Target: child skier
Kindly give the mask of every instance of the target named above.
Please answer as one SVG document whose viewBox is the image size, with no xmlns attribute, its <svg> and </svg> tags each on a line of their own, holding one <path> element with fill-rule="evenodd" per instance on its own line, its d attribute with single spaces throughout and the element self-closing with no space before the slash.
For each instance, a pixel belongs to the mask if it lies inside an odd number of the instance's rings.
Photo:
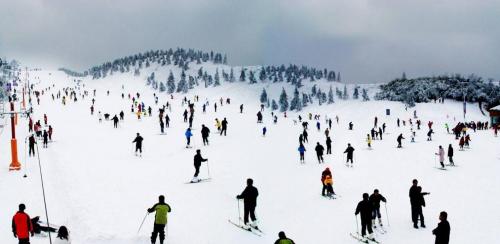
<svg viewBox="0 0 500 244">
<path fill-rule="evenodd" d="M 187 140 L 187 143 L 186 148 L 190 148 L 190 139 L 192 136 L 191 128 L 188 128 L 185 133 L 185 136 Z"/>
<path fill-rule="evenodd" d="M 298 150 L 300 154 L 300 161 L 301 163 L 305 163 L 304 154 L 306 150 L 303 144 L 301 143 L 298 149 Z"/>
</svg>

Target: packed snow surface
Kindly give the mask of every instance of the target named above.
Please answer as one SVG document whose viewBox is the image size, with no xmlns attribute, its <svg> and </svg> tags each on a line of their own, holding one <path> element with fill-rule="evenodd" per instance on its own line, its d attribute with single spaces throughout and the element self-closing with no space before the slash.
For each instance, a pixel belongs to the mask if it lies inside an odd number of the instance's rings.
<svg viewBox="0 0 500 244">
<path fill-rule="evenodd" d="M 443 104 L 420 104 L 407 110 L 401 102 L 337 100 L 335 104 L 321 107 L 310 105 L 300 113 L 304 119 L 307 113 L 320 114 L 321 130 L 315 129 L 316 121 L 309 119 L 309 141 L 306 145 L 306 164 L 299 164 L 298 137 L 302 130 L 300 123 L 294 124 L 298 114 L 290 111 L 287 118 L 278 112 L 278 124 L 272 123 L 271 110 L 266 107 L 263 124 L 256 123 L 260 92 L 265 85 L 228 84 L 215 88 L 196 88 L 186 95 L 192 102 L 194 94 L 200 96 L 199 102 L 195 103 L 192 148 L 186 150 L 184 133 L 188 125 L 182 121 L 183 95 L 174 93 L 174 99 L 165 93 L 159 94 L 159 104 L 155 106 L 151 88 L 145 86 L 145 81 L 128 75 L 116 75 L 99 80 L 83 79 L 77 94 L 89 90 L 89 97 L 62 105 L 60 98 L 53 101 L 50 95 L 65 87 L 76 87 L 73 79 L 60 72 L 39 71 L 29 73 L 37 91 L 56 85 L 41 96 L 40 106 L 33 99 L 34 119 L 43 121 L 43 113 L 48 115 L 48 123 L 54 127 L 53 140 L 45 150 L 39 145 L 50 223 L 68 226 L 73 244 L 131 244 L 148 243 L 154 219 L 151 213 L 139 233 L 137 231 L 147 209 L 157 202 L 158 195 L 163 194 L 172 208 L 169 218 L 167 243 L 231 244 L 274 243 L 281 229 L 297 243 L 359 243 L 348 235 L 356 230 L 354 211 L 364 192 L 371 193 L 377 188 L 387 199 L 388 217 L 383 204 L 381 209 L 387 234 L 378 234 L 377 239 L 383 243 L 433 243 L 432 229 L 437 225 L 439 212 L 448 211 L 451 228 L 451 244 L 495 243 L 497 230 L 500 225 L 500 192 L 498 174 L 500 170 L 499 138 L 490 131 L 471 132 L 471 147 L 461 152 L 453 135 L 447 134 L 444 124 L 454 125 L 463 119 L 461 103 L 447 101 Z M 9 173 L 11 131 L 8 123 L 0 135 L 0 160 L 4 166 L 0 173 L 0 243 L 17 243 L 11 232 L 11 219 L 19 203 L 26 203 L 28 214 L 45 219 L 41 185 L 37 157 L 26 157 L 27 119 L 20 116 L 17 127 L 19 157 L 23 167 L 21 171 Z M 259 237 L 234 227 L 227 220 L 238 221 L 238 203 L 235 197 L 245 188 L 247 178 L 253 178 L 259 193 L 256 214 L 265 236 Z M 424 210 L 427 228 L 415 230 L 412 226 L 408 193 L 412 179 L 417 179 L 425 192 L 429 192 Z M 334 120 L 331 135 L 333 142 L 332 155 L 325 155 L 325 164 L 318 164 L 314 151 L 317 140 L 325 146 L 325 115 Z M 447 171 L 438 170 L 436 153 L 440 144 L 446 149 L 450 143 L 454 146 L 456 167 L 448 167 Z M 197 148 L 209 162 L 202 164 L 200 177 L 207 177 L 208 167 L 213 181 L 197 184 L 185 184 L 194 174 L 193 157 Z M 341 196 L 333 201 L 321 197 L 321 173 L 327 166 L 332 170 L 335 192 Z M 130 111 L 131 101 L 126 96 L 141 93 L 140 101 L 153 108 L 154 114 L 138 120 Z M 380 124 L 387 123 L 387 131 L 382 140 L 373 140 L 373 150 L 367 150 L 366 139 L 376 115 Z M 396 119 L 412 119 L 414 109 L 422 122 L 422 129 L 417 131 L 416 143 L 410 143 L 410 125 L 396 127 Z M 157 109 L 168 101 L 174 107 L 166 113 L 172 118 L 164 136 L 160 134 Z M 126 117 L 115 130 L 111 121 L 98 122 L 97 112 L 118 114 L 123 109 Z M 135 157 L 133 139 L 138 131 L 144 138 L 144 152 L 142 157 Z M 345 167 L 343 154 L 348 142 L 355 148 L 353 168 Z M 468 105 L 467 120 L 488 121 L 473 103 Z M 227 136 L 218 136 L 214 118 L 229 120 Z M 203 146 L 200 134 L 201 123 L 207 125 L 211 130 L 209 146 Z M 427 121 L 435 121 L 433 141 L 426 141 Z M 214 113 L 213 104 L 221 98 L 231 98 L 231 104 L 225 104 Z M 94 116 L 89 115 L 93 89 L 97 90 Z M 402 149 L 396 148 L 396 138 L 401 132 L 405 137 Z M 36 236 L 31 240 L 33 244 L 48 243 L 48 238 Z M 207 100 L 211 103 L 203 114 L 201 104 Z M 354 131 L 347 130 L 350 120 L 354 123 Z M 276 85 L 274 97 L 278 95 L 282 85 Z M 261 132 L 264 125 L 269 130 L 264 138 Z M 239 113 L 239 104 L 244 104 L 244 114 Z M 386 108 L 391 110 L 391 116 L 385 115 Z"/>
</svg>

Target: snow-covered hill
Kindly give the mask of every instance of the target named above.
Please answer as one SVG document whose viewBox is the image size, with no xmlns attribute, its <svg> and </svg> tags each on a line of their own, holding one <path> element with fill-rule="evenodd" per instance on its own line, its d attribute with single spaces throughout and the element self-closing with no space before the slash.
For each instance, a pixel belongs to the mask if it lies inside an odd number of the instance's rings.
<svg viewBox="0 0 500 244">
<path fill-rule="evenodd" d="M 299 114 L 289 111 L 287 119 L 280 112 L 277 124 L 272 123 L 271 111 L 266 107 L 263 124 L 256 123 L 260 92 L 264 86 L 275 100 L 284 84 L 262 83 L 251 85 L 236 82 L 208 88 L 198 87 L 185 94 L 175 93 L 172 100 L 167 93 L 161 93 L 146 85 L 146 77 L 154 72 L 158 80 L 166 81 L 170 69 L 156 69 L 153 65 L 135 76 L 131 73 L 117 74 L 101 79 L 73 78 L 59 71 L 30 72 L 36 90 L 52 87 L 41 96 L 40 106 L 34 101 L 34 120 L 43 120 L 43 114 L 47 114 L 49 123 L 54 127 L 53 141 L 46 150 L 40 147 L 40 157 L 43 169 L 50 222 L 68 226 L 75 244 L 131 244 L 148 243 L 154 219 L 150 214 L 139 234 L 137 230 L 148 208 L 156 202 L 158 195 L 163 194 L 173 210 L 169 217 L 168 244 L 202 243 L 225 244 L 273 243 L 281 229 L 297 243 L 358 243 L 348 235 L 357 230 L 353 210 L 364 192 L 372 193 L 376 187 L 387 199 L 388 216 L 383 212 L 388 233 L 377 237 L 383 243 L 400 243 L 417 244 L 434 242 L 431 230 L 437 225 L 439 211 L 448 211 L 451 228 L 451 244 L 466 244 L 475 242 L 494 243 L 496 227 L 500 226 L 499 195 L 497 173 L 500 169 L 498 148 L 500 140 L 489 131 L 472 132 L 471 149 L 458 151 L 457 141 L 444 128 L 445 122 L 452 126 L 462 119 L 462 104 L 453 102 L 421 104 L 407 111 L 401 102 L 337 100 L 331 105 L 309 105 L 300 113 L 304 119 L 307 113 L 320 114 L 321 131 L 316 130 L 314 121 L 310 121 L 309 142 L 306 146 L 306 164 L 300 165 L 297 149 L 302 126 L 293 122 Z M 31 216 L 44 215 L 37 158 L 26 157 L 24 140 L 28 134 L 27 120 L 21 117 L 17 127 L 20 156 L 23 168 L 20 172 L 0 171 L 0 243 L 17 243 L 11 234 L 10 220 L 21 202 L 27 204 L 27 211 Z M 230 225 L 227 219 L 238 219 L 236 195 L 244 189 L 246 178 L 253 178 L 259 193 L 257 215 L 265 235 L 258 237 Z M 427 206 L 424 211 L 428 228 L 414 230 L 411 222 L 408 190 L 414 177 L 432 195 L 426 196 Z M 410 125 L 396 127 L 396 119 L 410 119 L 415 108 L 423 124 L 432 119 L 436 133 L 432 142 L 425 141 L 426 128 L 417 131 L 416 144 L 405 140 L 403 149 L 397 149 L 395 139 L 400 132 L 410 139 Z M 192 101 L 195 94 L 201 97 L 195 105 L 193 149 L 186 149 L 184 135 L 187 125 L 182 119 L 184 95 Z M 333 154 L 325 156 L 325 165 L 319 165 L 313 152 L 316 141 L 324 145 L 325 116 L 329 118 L 339 117 L 339 123 L 334 123 L 330 134 L 333 140 Z M 211 182 L 187 185 L 194 172 L 192 160 L 196 149 L 201 149 L 202 155 L 209 159 Z M 445 171 L 437 170 L 436 153 L 439 145 L 456 147 L 456 166 Z M 75 86 L 74 79 L 81 79 L 77 95 L 87 90 L 90 96 L 63 104 L 60 99 L 52 100 L 51 95 L 62 88 Z M 326 166 L 332 169 L 335 192 L 341 196 L 334 201 L 321 197 L 321 173 Z M 126 96 L 141 93 L 140 101 L 153 108 L 154 115 L 138 120 L 130 111 L 132 101 Z M 368 150 L 365 139 L 377 115 L 380 124 L 387 123 L 387 131 L 382 140 L 373 141 L 373 150 Z M 157 108 L 167 102 L 172 104 L 170 128 L 166 128 L 166 135 L 160 135 Z M 0 136 L 0 154 L 6 169 L 10 160 L 9 145 L 10 131 L 7 127 Z M 110 121 L 98 122 L 97 112 L 116 114 L 123 110 L 126 118 L 115 130 Z M 134 156 L 132 141 L 137 131 L 145 138 L 143 158 Z M 348 142 L 355 147 L 355 168 L 345 167 L 343 152 Z M 227 136 L 219 136 L 214 126 L 214 119 L 226 117 L 229 123 Z M 202 146 L 200 124 L 206 124 L 211 129 L 210 146 Z M 487 121 L 475 106 L 469 106 L 467 120 Z M 214 113 L 213 104 L 221 98 L 231 98 L 231 104 L 224 104 Z M 94 116 L 89 115 L 93 89 L 97 91 Z M 325 92 L 331 83 L 342 88 L 344 84 L 320 81 L 321 89 Z M 47 237 L 34 237 L 33 244 L 47 243 Z M 201 113 L 201 104 L 207 100 L 211 103 L 206 113 Z M 208 165 L 202 165 L 201 176 L 208 176 Z M 263 126 L 269 129 L 265 138 L 260 134 Z M 153 92 L 159 96 L 159 104 L 155 106 Z M 212 72 L 218 68 L 204 65 L 204 69 Z M 354 131 L 346 130 L 351 120 L 354 124 Z M 244 113 L 239 113 L 239 104 L 244 104 Z M 391 110 L 391 116 L 384 115 L 386 108 Z M 291 96 L 293 86 L 285 87 Z M 308 93 L 311 83 L 304 81 Z M 177 75 L 181 70 L 172 70 Z"/>
</svg>

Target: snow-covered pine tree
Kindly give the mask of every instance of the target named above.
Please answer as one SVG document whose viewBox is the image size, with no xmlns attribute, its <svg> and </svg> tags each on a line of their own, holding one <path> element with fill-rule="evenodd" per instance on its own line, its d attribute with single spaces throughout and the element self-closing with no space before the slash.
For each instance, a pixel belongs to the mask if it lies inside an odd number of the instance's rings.
<svg viewBox="0 0 500 244">
<path fill-rule="evenodd" d="M 162 82 L 160 82 L 160 84 L 159 88 L 160 92 L 165 92 L 166 91 L 166 87 L 164 83 Z"/>
<path fill-rule="evenodd" d="M 359 97 L 359 89 L 360 87 L 356 85 L 354 88 L 353 97 L 353 99 L 358 99 Z"/>
<path fill-rule="evenodd" d="M 274 99 L 273 98 L 271 107 L 273 111 L 277 110 L 279 108 L 278 105 Z"/>
<path fill-rule="evenodd" d="M 191 89 L 193 89 L 196 84 L 195 79 L 194 77 L 190 75 L 188 81 L 189 79 L 189 83 L 187 84 L 189 84 L 188 88 Z"/>
<path fill-rule="evenodd" d="M 336 94 L 339 99 L 342 99 L 342 92 L 337 86 L 336 88 Z"/>
<path fill-rule="evenodd" d="M 340 72 L 338 72 L 337 74 L 337 78 L 336 76 L 338 82 L 342 81 L 341 80 Z"/>
<path fill-rule="evenodd" d="M 188 89 L 188 84 L 186 80 L 186 75 L 184 71 L 185 70 L 182 70 L 181 75 L 181 77 L 178 83 L 177 88 L 177 92 L 187 93 Z"/>
<path fill-rule="evenodd" d="M 332 87 L 331 84 L 329 89 L 328 96 L 328 104 L 330 104 L 334 103 L 334 96 Z"/>
<path fill-rule="evenodd" d="M 280 105 L 280 111 L 283 112 L 287 111 L 289 107 L 288 97 L 284 88 L 282 88 L 282 93 L 281 93 L 279 101 Z"/>
<path fill-rule="evenodd" d="M 235 80 L 233 68 L 231 67 L 229 78 L 229 82 L 233 83 Z"/>
<path fill-rule="evenodd" d="M 216 72 L 214 76 L 214 84 L 213 86 L 215 87 L 220 86 L 220 78 L 218 69 L 216 69 Z"/>
<path fill-rule="evenodd" d="M 175 86 L 176 88 L 174 76 L 172 72 L 173 71 L 170 71 L 167 81 L 167 92 L 170 94 L 175 92 Z"/>
<path fill-rule="evenodd" d="M 316 96 L 317 92 L 317 88 L 316 84 L 314 85 L 313 86 L 311 89 L 312 96 Z"/>
<path fill-rule="evenodd" d="M 246 76 L 244 68 L 242 68 L 241 71 L 239 80 L 242 82 L 246 81 Z"/>
<path fill-rule="evenodd" d="M 362 90 L 362 97 L 363 101 L 369 101 L 370 99 L 367 93 L 367 91 L 364 87 Z"/>
<path fill-rule="evenodd" d="M 266 80 L 267 79 L 267 75 L 264 67 L 262 67 L 259 74 L 259 80 L 262 82 Z"/>
<path fill-rule="evenodd" d="M 347 87 L 348 86 L 344 85 L 344 91 L 343 89 L 342 99 L 346 100 L 350 97 L 349 96 L 347 92 Z"/>
<path fill-rule="evenodd" d="M 296 88 L 295 88 L 293 97 L 290 103 L 290 110 L 301 111 L 302 109 L 302 103 L 300 98 L 298 89 Z"/>
<path fill-rule="evenodd" d="M 307 94 L 303 93 L 302 94 L 302 107 L 306 107 L 308 105 L 309 101 L 309 96 Z"/>
<path fill-rule="evenodd" d="M 250 71 L 249 76 L 249 83 L 252 84 L 256 84 L 257 82 L 257 78 L 256 80 L 255 75 L 253 71 Z"/>
<path fill-rule="evenodd" d="M 265 88 L 263 88 L 263 89 L 260 96 L 260 102 L 261 104 L 265 104 L 268 100 L 268 98 L 267 93 Z"/>
</svg>

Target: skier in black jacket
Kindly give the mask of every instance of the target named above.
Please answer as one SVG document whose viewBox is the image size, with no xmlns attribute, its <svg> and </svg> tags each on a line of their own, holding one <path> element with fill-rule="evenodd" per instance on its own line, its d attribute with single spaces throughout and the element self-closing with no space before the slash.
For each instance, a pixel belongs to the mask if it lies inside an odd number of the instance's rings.
<svg viewBox="0 0 500 244">
<path fill-rule="evenodd" d="M 224 134 L 225 137 L 226 135 L 227 129 L 227 125 L 228 123 L 226 119 L 227 118 L 224 118 L 221 123 L 222 127 L 220 133 L 220 135 Z"/>
<path fill-rule="evenodd" d="M 200 180 L 198 178 L 199 173 L 199 169 L 201 165 L 202 162 L 204 162 L 208 161 L 208 159 L 204 159 L 201 155 L 201 151 L 199 149 L 196 151 L 196 155 L 194 157 L 194 162 L 195 172 L 193 180 L 190 182 L 199 182 Z"/>
<path fill-rule="evenodd" d="M 324 149 L 324 148 L 318 141 L 317 144 L 315 148 L 315 149 L 319 163 L 324 163 L 323 155 Z"/>
<path fill-rule="evenodd" d="M 453 156 L 454 154 L 454 150 L 452 146 L 452 144 L 449 144 L 448 150 L 447 154 L 449 159 L 450 165 L 454 166 Z"/>
<path fill-rule="evenodd" d="M 396 147 L 401 148 L 402 148 L 402 139 L 405 139 L 401 133 L 397 138 L 398 146 Z"/>
<path fill-rule="evenodd" d="M 410 199 L 412 216 L 412 220 L 414 224 L 414 228 L 418 229 L 418 220 L 420 217 L 421 228 L 425 228 L 424 218 L 422 208 L 423 205 L 425 208 L 425 202 L 424 195 L 431 194 L 426 192 L 422 192 L 422 187 L 418 186 L 418 182 L 415 178 L 413 181 L 413 185 L 411 187 L 409 191 L 409 195 Z"/>
<path fill-rule="evenodd" d="M 132 143 L 136 143 L 135 152 L 137 156 L 137 151 L 139 151 L 141 155 L 142 153 L 142 144 L 143 138 L 139 135 L 141 134 L 137 133 L 136 137 L 133 141 Z"/>
<path fill-rule="evenodd" d="M 368 238 L 373 239 L 373 237 L 371 236 L 373 232 L 371 219 L 373 207 L 369 200 L 369 196 L 368 193 L 364 193 L 363 196 L 363 200 L 359 202 L 356 208 L 355 215 L 356 215 L 360 214 L 361 220 L 361 225 L 362 229 L 361 234 L 364 238 L 366 234 L 366 229 L 368 229 L 368 234 L 369 232 Z"/>
<path fill-rule="evenodd" d="M 208 145 L 209 143 L 208 138 L 210 131 L 208 127 L 207 127 L 203 124 L 202 123 L 201 136 L 202 134 L 203 143 L 204 145 Z"/>
<path fill-rule="evenodd" d="M 438 225 L 432 232 L 436 237 L 435 242 L 435 244 L 449 244 L 450 226 L 448 221 L 447 220 L 447 212 L 443 211 L 442 211 L 439 216 L 439 220 L 441 221 Z"/>
<path fill-rule="evenodd" d="M 253 185 L 253 181 L 251 178 L 247 179 L 247 186 L 241 194 L 236 197 L 238 199 L 243 199 L 244 201 L 244 224 L 248 226 L 249 219 L 249 215 L 253 223 L 250 223 L 250 226 L 257 227 L 256 222 L 255 211 L 258 194 L 258 190 Z"/>
<path fill-rule="evenodd" d="M 326 140 L 327 151 L 326 154 L 331 154 L 331 145 L 332 141 L 330 137 L 328 136 Z"/>
<path fill-rule="evenodd" d="M 346 165 L 348 165 L 348 162 L 351 161 L 351 168 L 353 164 L 353 153 L 355 149 L 352 147 L 350 143 L 348 143 L 348 146 L 344 152 L 345 153 L 347 153 L 347 156 Z"/>
<path fill-rule="evenodd" d="M 372 224 L 375 229 L 376 227 L 375 222 L 375 218 L 378 218 L 379 225 L 383 227 L 382 223 L 380 209 L 380 203 L 381 201 L 385 203 L 386 202 L 386 198 L 380 194 L 378 189 L 375 189 L 373 194 L 371 196 L 370 194 L 369 200 L 372 204 L 373 208 L 372 217 Z"/>
</svg>

